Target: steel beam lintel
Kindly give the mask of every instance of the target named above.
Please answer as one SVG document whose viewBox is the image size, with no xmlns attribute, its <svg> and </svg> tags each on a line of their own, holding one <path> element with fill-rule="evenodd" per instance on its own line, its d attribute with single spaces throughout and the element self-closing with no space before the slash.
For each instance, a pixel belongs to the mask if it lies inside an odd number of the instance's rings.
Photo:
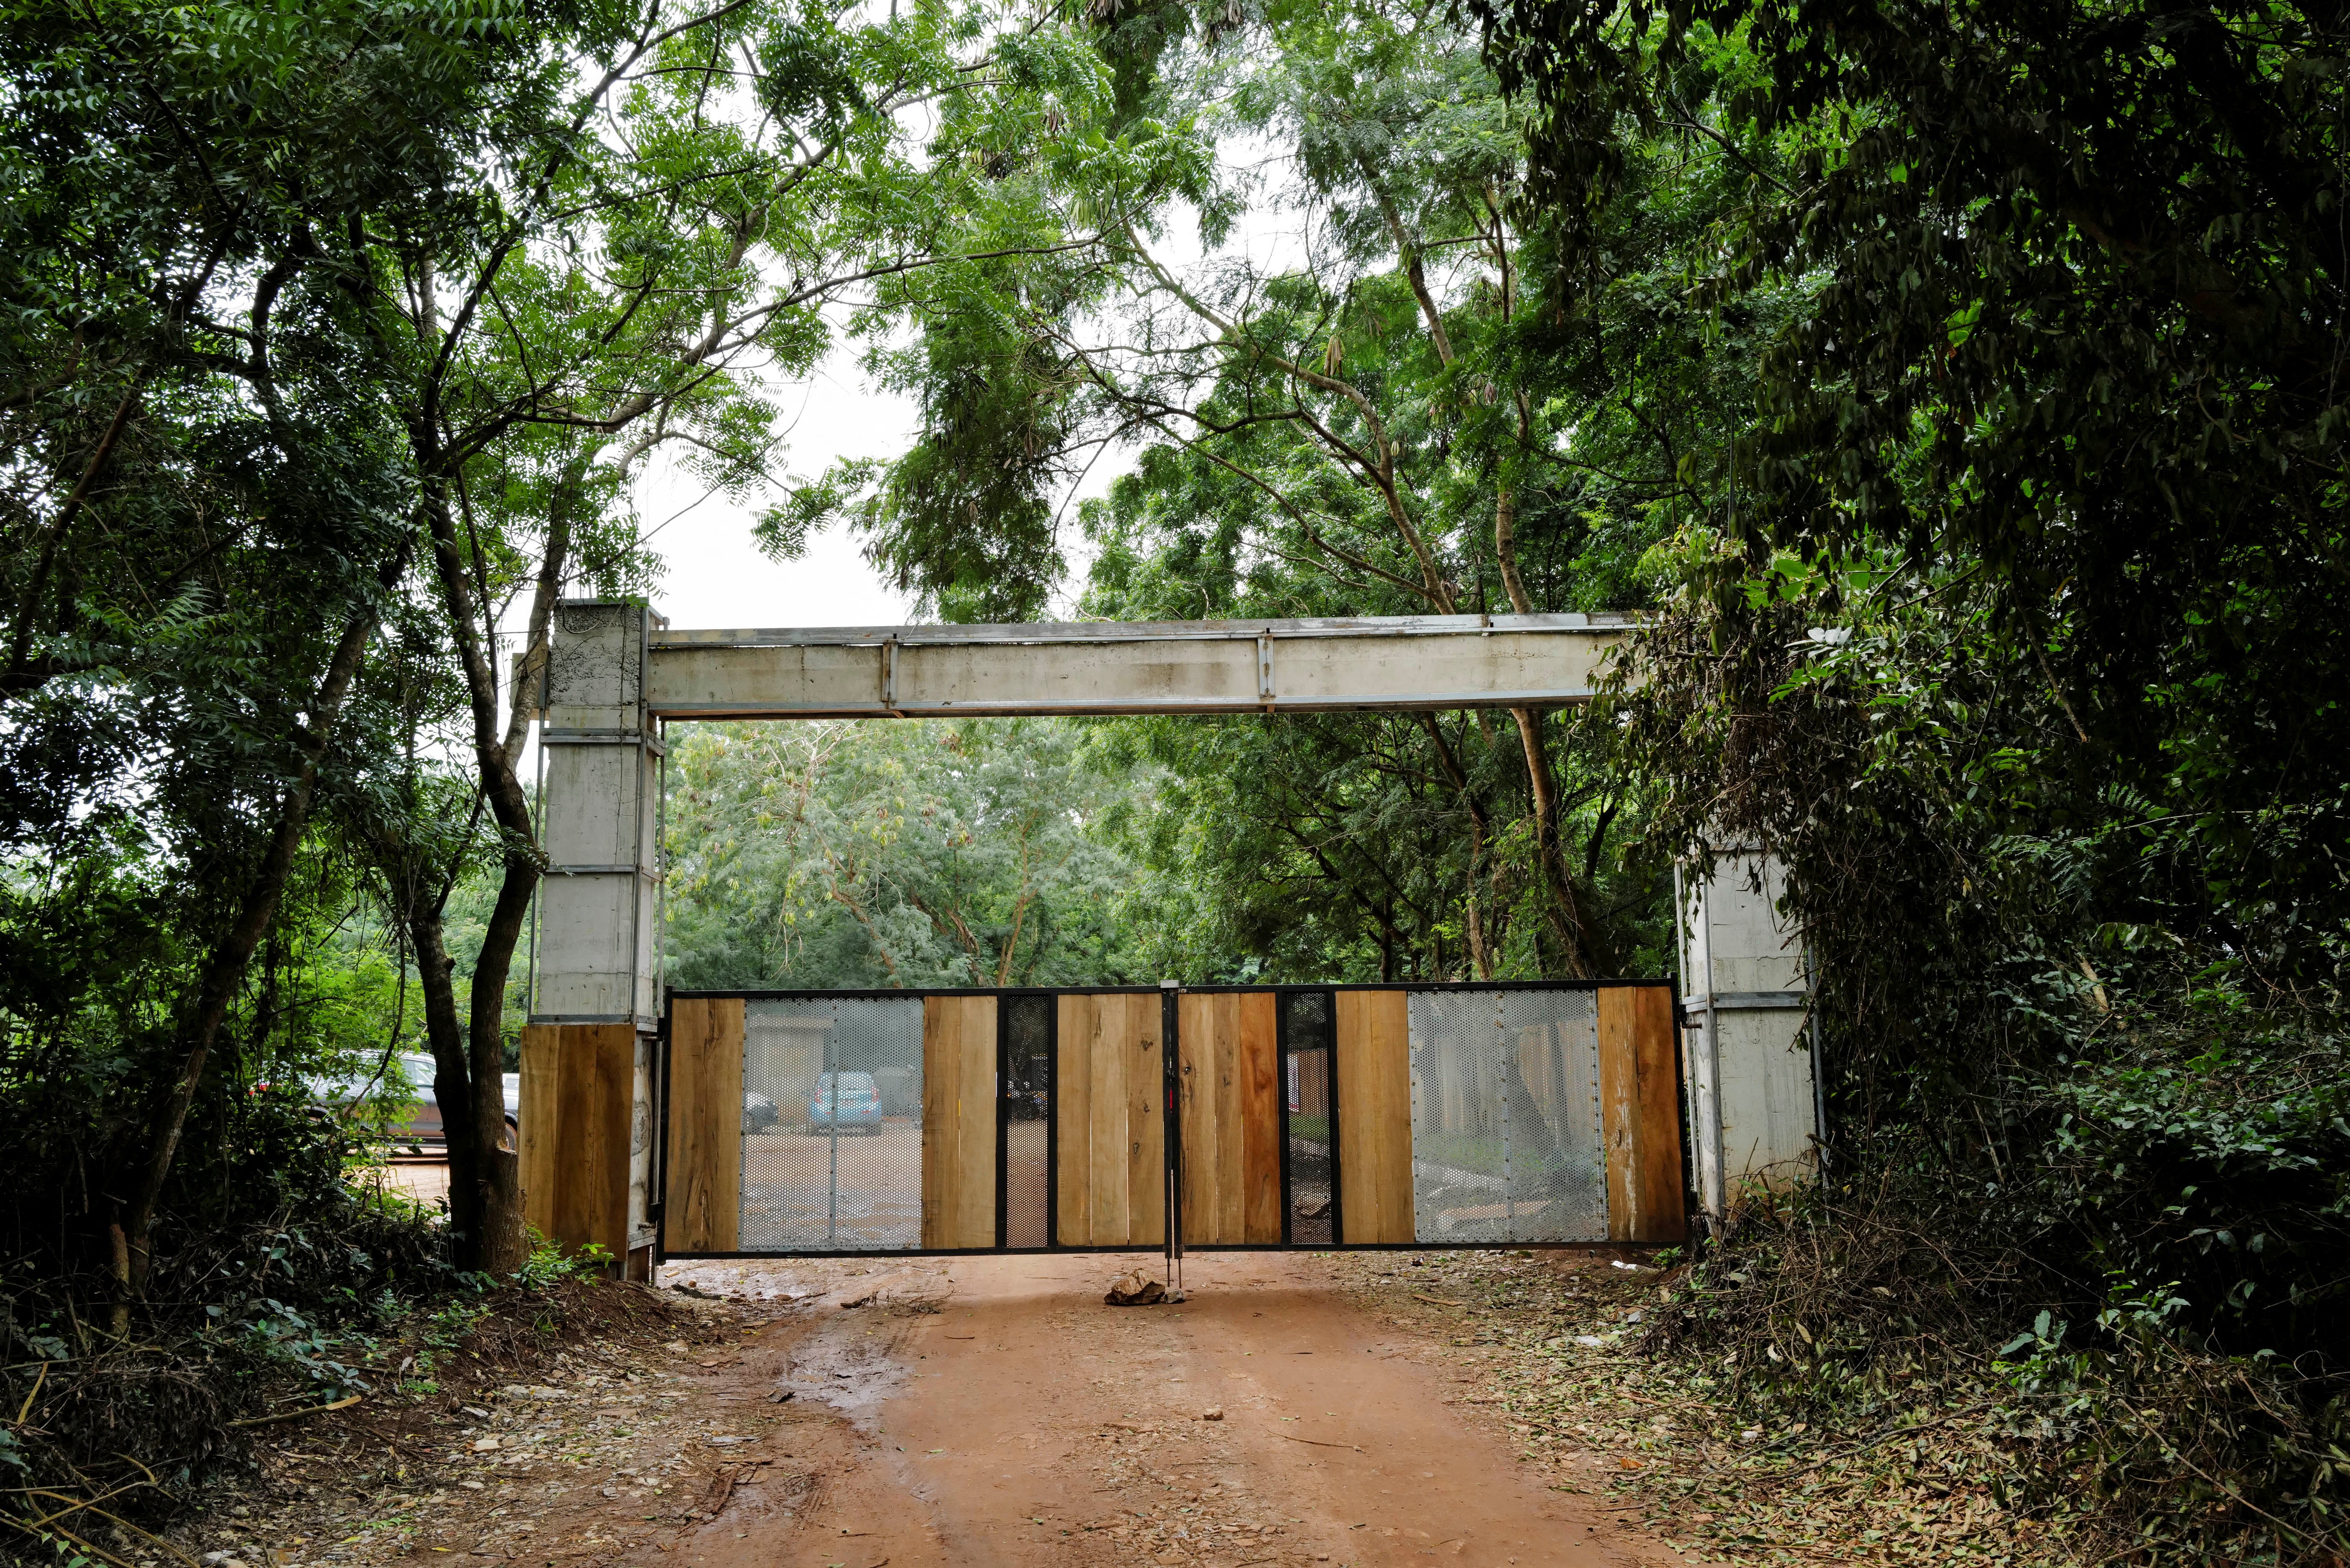
<svg viewBox="0 0 2350 1568">
<path fill-rule="evenodd" d="M 1262 712 L 1323 712 L 1363 711 L 1447 711 L 1469 708 L 1544 707 L 1575 705 L 1589 701 L 1596 695 L 1590 689 L 1554 689 L 1542 691 L 1351 695 L 1324 700 L 1272 698 L 1114 700 L 1097 702 L 1042 700 L 943 701 L 848 702 L 831 704 L 777 704 L 665 702 L 652 710 L 659 717 L 692 720 L 882 717 L 962 717 L 1001 715 L 1110 716 L 1175 712 L 1207 715 Z"/>
</svg>

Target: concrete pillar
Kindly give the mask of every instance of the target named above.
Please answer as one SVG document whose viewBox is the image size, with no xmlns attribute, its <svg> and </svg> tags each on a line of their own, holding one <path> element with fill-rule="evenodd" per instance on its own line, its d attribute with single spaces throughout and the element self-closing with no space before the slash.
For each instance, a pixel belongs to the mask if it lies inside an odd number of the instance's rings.
<svg viewBox="0 0 2350 1568">
<path fill-rule="evenodd" d="M 559 1215 L 605 1213 L 594 1235 L 548 1234 L 574 1248 L 595 1241 L 626 1258 L 630 1274 L 641 1273 L 639 1253 L 650 1257 L 654 1064 L 660 1012 L 660 739 L 645 707 L 649 637 L 661 618 L 642 605 L 566 600 L 555 611 L 540 702 L 542 761 L 541 842 L 549 862 L 541 888 L 536 932 L 529 1057 L 548 1064 L 527 1087 L 544 1087 L 546 1103 L 523 1107 L 523 1134 L 538 1147 L 524 1166 L 555 1191 L 525 1195 L 535 1222 L 577 1230 Z M 626 1125 L 629 1166 L 624 1225 L 608 1203 L 582 1206 L 568 1196 L 584 1182 L 600 1189 L 608 1177 L 569 1168 L 588 1156 L 608 1164 L 614 1132 Z M 618 1073 L 608 1056 L 624 1027 L 633 1035 L 632 1069 Z M 608 1104 L 627 1085 L 629 1105 Z"/>
<path fill-rule="evenodd" d="M 1690 1142 L 1700 1209 L 1717 1222 L 1755 1185 L 1784 1186 L 1817 1177 L 1821 1125 L 1814 1030 L 1810 1027 L 1804 953 L 1800 934 L 1778 911 L 1785 884 L 1785 868 L 1774 858 L 1749 847 L 1715 850 L 1702 868 L 1676 873 L 1676 888 L 1684 1024 L 1684 1058 Z"/>
</svg>

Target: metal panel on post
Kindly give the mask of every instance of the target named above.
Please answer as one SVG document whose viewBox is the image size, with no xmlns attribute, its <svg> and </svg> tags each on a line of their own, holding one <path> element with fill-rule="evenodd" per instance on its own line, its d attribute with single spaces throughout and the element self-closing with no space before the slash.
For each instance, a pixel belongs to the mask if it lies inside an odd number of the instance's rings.
<svg viewBox="0 0 2350 1568">
<path fill-rule="evenodd" d="M 1426 1243 L 1591 1241 L 1608 1235 L 1608 1210 L 1602 1130 L 1599 1049 L 1594 995 L 1589 990 L 1498 990 L 1411 993 L 1409 1000 L 1412 1239 Z"/>
<path fill-rule="evenodd" d="M 549 1023 L 627 1023 L 650 1032 L 659 1015 L 656 975 L 660 740 L 650 732 L 644 700 L 644 651 L 653 617 L 642 605 L 568 602 L 557 607 L 551 640 L 540 734 L 546 774 L 542 838 L 549 861 L 541 903 L 532 1021 Z"/>
<path fill-rule="evenodd" d="M 1785 877 L 1783 864 L 1756 849 L 1715 850 L 1700 875 L 1676 878 L 1681 947 L 1690 1120 L 1700 1202 L 1705 1213 L 1718 1221 L 1749 1188 L 1785 1186 L 1817 1175 L 1818 1084 L 1800 933 L 1780 913 Z"/>
</svg>

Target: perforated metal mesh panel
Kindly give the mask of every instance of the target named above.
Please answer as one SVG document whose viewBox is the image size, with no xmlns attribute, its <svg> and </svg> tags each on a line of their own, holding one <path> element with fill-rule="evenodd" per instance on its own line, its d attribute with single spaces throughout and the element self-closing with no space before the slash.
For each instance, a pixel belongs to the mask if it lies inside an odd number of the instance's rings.
<svg viewBox="0 0 2350 1568">
<path fill-rule="evenodd" d="M 1424 1242 L 1594 1241 L 1607 1237 L 1595 995 L 1580 990 L 1414 993 L 1409 1001 L 1415 1239 Z"/>
<path fill-rule="evenodd" d="M 923 1003 L 919 997 L 877 999 L 827 998 L 749 1002 L 745 1011 L 743 1085 L 745 1092 L 740 1248 L 748 1252 L 910 1250 L 920 1246 Z"/>
<path fill-rule="evenodd" d="M 1000 1073 L 1003 1177 L 1003 1243 L 1011 1248 L 1044 1248 L 1050 1244 L 1050 1176 L 1051 1081 L 1055 1002 L 1051 996 L 1019 996 L 1004 1001 L 1002 1068 Z"/>
</svg>

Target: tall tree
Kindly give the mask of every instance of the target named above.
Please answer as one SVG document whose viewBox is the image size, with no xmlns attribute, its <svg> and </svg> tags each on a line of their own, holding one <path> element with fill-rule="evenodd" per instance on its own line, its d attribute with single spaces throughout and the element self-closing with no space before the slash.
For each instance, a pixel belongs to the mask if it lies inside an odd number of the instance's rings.
<svg viewBox="0 0 2350 1568">
<path fill-rule="evenodd" d="M 120 1329 L 152 1264 L 154 1224 L 189 1115 L 252 962 L 276 922 L 324 779 L 347 765 L 345 711 L 383 607 L 404 576 L 414 542 L 407 489 L 359 301 L 324 251 L 386 205 L 431 204 L 485 102 L 510 88 L 515 18 L 494 5 L 180 8 L 131 5 L 27 8 L 1 44 L 12 92 L 0 131 L 14 174 L 0 288 L 13 303 L 0 363 L 5 382 L 7 652 L 13 845 L 59 855 L 140 814 L 152 823 L 151 853 L 192 875 L 193 934 L 204 956 L 187 971 L 170 1036 L 145 1048 L 122 1092 L 140 1102 L 107 1139 L 101 1202 Z M 136 813 L 134 789 L 161 807 Z"/>
<path fill-rule="evenodd" d="M 1078 516 L 1121 564 L 1161 557 L 1152 571 L 1097 572 L 1089 613 L 1131 616 L 1510 612 L 1631 606 L 1643 589 L 1627 564 L 1658 530 L 1662 503 L 1688 488 L 1669 443 L 1702 422 L 1688 409 L 1643 439 L 1642 473 L 1611 472 L 1606 399 L 1562 383 L 1576 368 L 1548 270 L 1526 271 L 1527 234 L 1514 215 L 1523 140 L 1470 33 L 1449 18 L 1370 2 L 1342 6 L 1275 5 L 1243 19 L 1169 6 L 1096 33 L 1121 84 L 1110 109 L 1023 176 L 1100 236 L 1071 252 L 894 286 L 890 297 L 921 336 L 876 364 L 925 402 L 924 439 L 896 464 L 847 466 L 802 493 L 813 513 L 847 510 L 870 530 L 876 558 L 951 615 L 1032 613 L 1060 566 L 1059 531 Z M 1600 888 L 1629 795 L 1575 725 L 1531 710 L 1406 732 L 1411 773 L 1451 804 L 1450 833 L 1471 847 L 1442 897 L 1393 906 L 1403 926 L 1378 935 L 1424 962 L 1439 927 L 1461 973 L 1500 961 L 1504 909 L 1531 893 L 1535 942 L 1512 957 L 1539 973 L 1607 973 L 1629 961 L 1640 940 L 1622 920 L 1642 903 Z M 1107 507 L 1074 508 L 1068 485 L 1111 449 L 1144 449 Z M 1396 887 L 1410 876 L 1371 835 L 1343 859 Z M 1252 207 L 1298 214 L 1279 243 L 1240 221 Z"/>
<path fill-rule="evenodd" d="M 1610 11 L 1565 0 L 1482 4 L 1498 66 L 1532 110 L 1529 202 L 1554 215 L 1571 265 L 1609 243 L 1600 223 L 1653 140 L 1711 146 L 1773 171 L 1692 265 L 1701 302 L 1728 316 L 1803 283 L 1762 354 L 1737 455 L 1738 506 L 1715 520 L 1742 545 L 1720 589 L 1784 548 L 1814 562 L 1886 552 L 1918 572 L 1955 564 L 1989 585 L 2003 653 L 2039 672 L 2088 765 L 2197 821 L 2164 890 L 2211 939 L 2324 966 L 2350 822 L 2333 767 L 2350 720 L 2334 697 L 2350 642 L 2334 607 L 2345 590 L 2342 358 L 2350 339 L 2350 246 L 2337 220 L 2348 180 L 2340 60 L 2350 26 L 2338 6 L 1870 5 L 1809 0 Z"/>
<path fill-rule="evenodd" d="M 484 812 L 498 841 L 499 888 L 477 955 L 462 1039 L 440 1023 L 431 1031 L 452 1161 L 452 1210 L 469 1256 L 497 1269 L 518 1262 L 523 1243 L 515 1160 L 500 1147 L 505 992 L 543 861 L 520 769 L 528 727 L 497 654 L 510 605 L 520 600 L 520 668 L 539 667 L 556 601 L 582 578 L 609 593 L 642 587 L 646 559 L 618 503 L 648 452 L 671 445 L 715 485 L 748 485 L 769 477 L 778 437 L 762 379 L 806 374 L 828 344 L 827 307 L 858 303 L 876 280 L 962 261 L 959 244 L 1003 204 L 986 171 L 916 140 L 907 118 L 925 106 L 960 102 L 998 139 L 1036 135 L 1051 110 L 1041 83 L 1087 80 L 1083 50 L 1018 26 L 1003 30 L 988 9 L 922 3 L 883 18 L 837 5 L 795 7 L 729 0 L 706 5 L 644 5 L 598 16 L 563 88 L 510 106 L 488 145 L 483 196 L 461 213 L 410 223 L 388 213 L 353 259 L 374 290 L 376 343 L 399 381 L 392 403 L 403 425 L 445 638 L 465 694 L 466 742 Z M 411 912 L 432 1022 L 456 1016 L 434 901 Z M 1017 234 L 983 251 L 1028 249 Z"/>
</svg>

